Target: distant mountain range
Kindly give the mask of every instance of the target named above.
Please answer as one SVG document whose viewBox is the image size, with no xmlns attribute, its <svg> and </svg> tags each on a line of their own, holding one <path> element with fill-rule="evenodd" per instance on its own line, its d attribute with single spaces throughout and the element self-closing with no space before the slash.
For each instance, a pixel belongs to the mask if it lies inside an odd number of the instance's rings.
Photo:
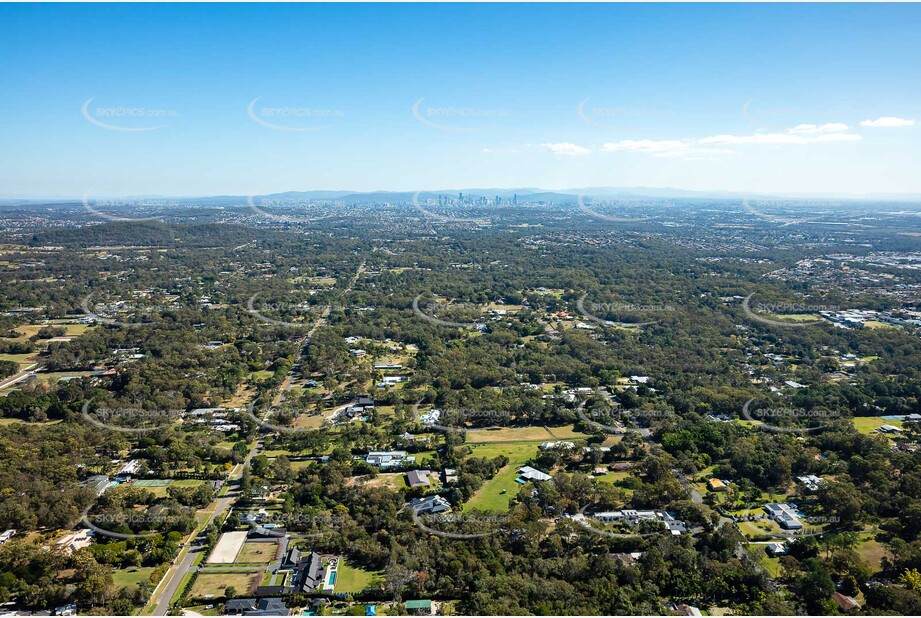
<svg viewBox="0 0 921 618">
<path fill-rule="evenodd" d="M 425 200 L 442 196 L 457 197 L 460 192 L 467 196 L 500 197 L 504 200 L 511 200 L 517 194 L 519 201 L 554 203 L 573 202 L 580 196 L 597 199 L 633 199 L 642 198 L 694 200 L 698 199 L 739 200 L 743 198 L 760 199 L 768 198 L 790 200 L 796 199 L 874 201 L 902 201 L 921 202 L 921 193 L 882 193 L 860 194 L 834 193 L 747 193 L 735 191 L 704 191 L 665 187 L 641 187 L 591 187 L 548 190 L 530 187 L 514 188 L 470 188 L 420 191 L 386 191 L 358 192 L 347 190 L 325 190 L 291 191 L 253 196 L 240 195 L 196 196 L 175 197 L 154 195 L 122 197 L 120 199 L 172 199 L 184 205 L 201 205 L 226 206 L 246 204 L 248 198 L 288 200 L 339 200 L 353 203 L 410 202 L 415 198 Z M 81 198 L 1 198 L 0 204 L 10 205 L 79 203 Z M 91 196 L 95 199 L 109 196 Z"/>
</svg>

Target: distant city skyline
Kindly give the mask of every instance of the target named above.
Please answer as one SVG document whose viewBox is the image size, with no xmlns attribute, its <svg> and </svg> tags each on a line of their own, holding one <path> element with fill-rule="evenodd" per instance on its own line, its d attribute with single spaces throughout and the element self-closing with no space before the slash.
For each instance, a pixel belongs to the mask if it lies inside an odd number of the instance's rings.
<svg viewBox="0 0 921 618">
<path fill-rule="evenodd" d="M 260 195 L 290 191 L 445 191 L 475 187 L 539 187 L 552 192 L 574 187 L 644 187 L 747 194 L 921 194 L 921 49 L 914 43 L 921 18 L 918 5 L 203 5 L 18 5 L 0 5 L 7 33 L 1 41 L 0 112 L 0 198 L 79 198 L 83 196 L 177 196 Z"/>
</svg>

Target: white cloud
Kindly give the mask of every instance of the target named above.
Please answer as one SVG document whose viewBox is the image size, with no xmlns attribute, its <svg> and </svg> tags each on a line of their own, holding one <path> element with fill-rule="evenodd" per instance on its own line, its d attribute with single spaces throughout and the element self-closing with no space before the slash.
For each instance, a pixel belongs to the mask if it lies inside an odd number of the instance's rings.
<svg viewBox="0 0 921 618">
<path fill-rule="evenodd" d="M 689 146 L 686 142 L 679 140 L 645 140 L 624 140 L 617 142 L 603 144 L 602 150 L 606 152 L 613 152 L 630 151 L 648 153 L 681 153 L 686 150 Z"/>
<path fill-rule="evenodd" d="M 833 128 L 823 129 L 814 125 L 799 125 L 789 130 L 785 133 L 757 133 L 749 135 L 740 135 L 722 134 L 703 138 L 699 140 L 701 144 L 729 144 L 738 145 L 749 144 L 772 145 L 797 145 L 823 142 L 844 141 L 860 141 L 862 136 L 854 134 L 837 132 L 845 129 L 837 128 L 844 125 L 833 124 L 821 126 Z M 814 127 L 809 129 L 805 129 L 801 127 Z"/>
<path fill-rule="evenodd" d="M 819 142 L 848 141 L 858 141 L 862 140 L 862 136 L 856 134 L 842 133 L 834 133 L 832 134 L 820 135 L 814 138 L 814 141 Z"/>
<path fill-rule="evenodd" d="M 915 126 L 915 120 L 911 119 L 904 119 L 896 117 L 880 117 L 875 120 L 867 119 L 860 122 L 861 127 L 878 128 L 887 128 L 896 127 Z"/>
<path fill-rule="evenodd" d="M 588 154 L 592 153 L 590 149 L 572 143 L 565 142 L 561 143 L 542 143 L 538 146 L 545 151 L 557 155 L 575 156 Z"/>
<path fill-rule="evenodd" d="M 650 154 L 657 157 L 674 158 L 681 158 L 686 161 L 699 160 L 705 160 L 701 155 L 725 155 L 734 154 L 734 150 L 715 148 L 698 148 L 683 140 L 622 140 L 622 141 L 602 144 L 602 152 L 637 152 L 645 154 Z M 712 157 L 705 157 L 711 160 L 717 160 Z"/>
<path fill-rule="evenodd" d="M 841 132 L 848 130 L 848 126 L 842 123 L 827 123 L 822 125 L 808 124 L 800 124 L 788 130 L 789 133 L 811 135 L 816 134 Z"/>
</svg>

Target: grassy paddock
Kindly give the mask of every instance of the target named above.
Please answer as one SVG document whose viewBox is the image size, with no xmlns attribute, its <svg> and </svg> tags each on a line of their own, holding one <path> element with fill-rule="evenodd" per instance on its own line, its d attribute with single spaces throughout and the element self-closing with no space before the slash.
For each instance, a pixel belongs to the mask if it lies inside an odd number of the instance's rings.
<svg viewBox="0 0 921 618">
<path fill-rule="evenodd" d="M 260 580 L 260 572 L 246 573 L 216 573 L 200 572 L 197 577 L 188 595 L 192 599 L 218 598 L 225 596 L 226 588 L 233 587 L 238 595 L 246 595 L 251 593 L 255 588 Z"/>
<path fill-rule="evenodd" d="M 503 467 L 492 479 L 488 480 L 464 506 L 464 510 L 478 509 L 483 511 L 504 512 L 508 509 L 509 502 L 517 493 L 521 485 L 516 482 L 517 470 L 538 453 L 537 445 L 533 442 L 510 442 L 474 445 L 471 457 L 481 457 L 491 459 L 503 454 L 509 458 L 509 464 Z M 502 489 L 507 493 L 502 495 Z"/>
<path fill-rule="evenodd" d="M 466 441 L 471 444 L 480 443 L 512 442 L 529 441 L 551 441 L 565 439 L 583 439 L 589 436 L 575 430 L 573 425 L 546 428 L 540 426 L 509 428 L 485 429 L 473 429 L 466 432 Z"/>
</svg>

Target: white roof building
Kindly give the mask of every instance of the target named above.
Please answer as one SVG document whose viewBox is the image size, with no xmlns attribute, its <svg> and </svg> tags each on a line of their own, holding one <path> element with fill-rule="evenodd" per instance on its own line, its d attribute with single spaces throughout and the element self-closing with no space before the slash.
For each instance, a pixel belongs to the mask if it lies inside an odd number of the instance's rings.
<svg viewBox="0 0 921 618">
<path fill-rule="evenodd" d="M 552 476 L 548 474 L 529 466 L 524 466 L 517 471 L 522 478 L 533 481 L 547 481 L 552 480 Z"/>
</svg>

